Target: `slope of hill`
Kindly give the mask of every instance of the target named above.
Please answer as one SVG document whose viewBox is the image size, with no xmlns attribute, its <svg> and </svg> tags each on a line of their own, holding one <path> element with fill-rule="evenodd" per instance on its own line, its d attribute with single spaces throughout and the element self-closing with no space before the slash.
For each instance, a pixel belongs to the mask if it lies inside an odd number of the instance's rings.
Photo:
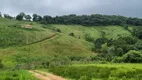
<svg viewBox="0 0 142 80">
<path fill-rule="evenodd" d="M 103 33 L 108 39 L 114 38 L 112 39 L 116 39 L 121 36 L 125 37 L 127 36 L 131 36 L 131 34 L 127 29 L 126 31 L 123 27 L 119 26 L 93 26 L 89 27 L 77 25 L 50 25 L 50 28 L 53 29 L 60 29 L 63 34 L 67 34 L 67 35 L 71 33 L 74 33 L 75 37 L 79 38 L 77 37 L 79 37 L 83 39 L 85 39 L 85 36 L 88 35 L 94 39 L 95 40 L 98 38 L 102 37 Z"/>
<path fill-rule="evenodd" d="M 110 68 L 109 69 L 108 64 L 98 66 L 95 64 L 97 67 L 81 66 L 77 67 L 71 65 L 74 64 L 75 63 L 79 65 L 81 65 L 77 63 L 84 63 L 87 65 L 92 65 L 88 63 L 95 63 L 118 62 L 138 62 L 138 63 L 142 62 L 142 42 L 140 38 L 141 38 L 141 31 L 137 32 L 138 31 L 140 27 L 133 32 L 133 26 L 128 27 L 128 29 L 125 28 L 120 26 L 95 26 L 89 27 L 78 25 L 62 25 L 56 24 L 46 25 L 40 24 L 37 22 L 22 21 L 12 20 L 1 18 L 0 19 L 0 70 L 2 70 L 0 73 L 1 74 L 0 79 L 5 79 L 7 80 L 7 78 L 11 80 L 16 79 L 30 79 L 37 80 L 33 76 L 26 71 L 24 70 L 31 69 L 42 69 L 40 68 L 48 69 L 52 72 L 59 75 L 69 78 L 75 79 L 78 80 L 78 79 L 91 80 L 90 76 L 95 79 L 120 79 L 123 77 L 119 77 L 120 73 L 125 74 L 124 78 L 129 79 L 129 75 L 133 75 L 133 71 L 134 72 L 138 74 L 135 75 L 140 75 L 136 78 L 132 76 L 131 80 L 132 79 L 133 79 L 140 80 L 141 76 L 141 68 L 139 70 L 135 69 L 131 69 L 125 70 L 122 72 L 121 68 L 123 69 L 123 64 L 118 64 L 122 67 L 119 69 L 118 70 L 116 65 L 114 68 Z M 21 27 L 22 26 L 26 24 L 32 26 L 32 29 L 29 29 Z M 110 75 L 106 72 L 111 71 L 117 72 L 114 75 L 110 72 Z M 72 66 L 70 67 L 64 66 L 66 67 L 57 67 L 59 66 L 63 66 L 64 65 L 70 65 Z M 94 73 L 90 75 L 91 71 L 100 71 L 95 73 Z M 137 66 L 141 67 L 141 65 L 141 64 Z M 125 71 L 128 71 L 127 75 Z M 98 73 L 97 76 L 96 75 L 95 77 L 96 73 Z M 13 77 L 16 75 L 18 77 Z M 129 74 L 129 72 L 132 73 L 132 74 Z M 136 64 L 132 64 L 130 65 L 134 65 Z M 126 66 L 124 67 L 128 67 L 130 66 Z"/>
<path fill-rule="evenodd" d="M 14 67 L 17 65 L 26 64 L 28 63 L 41 64 L 44 62 L 46 62 L 52 60 L 56 57 L 58 57 L 58 59 L 64 61 L 65 63 L 65 61 L 61 59 L 67 59 L 68 62 L 68 57 L 71 58 L 78 58 L 83 57 L 80 59 L 82 59 L 88 56 L 94 55 L 94 52 L 91 51 L 91 48 L 92 44 L 84 40 L 78 39 L 75 38 L 67 35 L 61 34 L 63 33 L 58 33 L 52 30 L 42 28 L 43 25 L 38 24 L 38 23 L 22 21 L 10 20 L 5 19 L 1 19 L 4 23 L 6 20 L 8 24 L 2 25 L 4 24 L 0 24 L 1 26 L 0 25 L 1 30 L 0 30 L 2 34 L 0 34 L 1 36 L 1 41 L 0 58 L 2 59 L 2 63 L 3 63 L 5 67 Z M 33 28 L 34 29 L 24 29 L 19 26 L 17 27 L 17 25 L 22 25 L 25 24 L 32 24 Z M 53 35 L 54 34 L 56 34 L 56 36 L 50 39 L 45 39 Z M 12 21 L 13 24 L 9 23 Z M 13 27 L 14 24 L 16 27 Z M 16 40 L 19 39 L 20 37 L 20 40 Z M 33 43 L 35 44 L 30 44 Z M 57 61 L 59 60 L 54 60 Z M 9 26 L 10 24 L 10 28 Z M 4 41 L 3 39 L 4 37 Z M 34 43 L 35 42 L 37 43 Z"/>
<path fill-rule="evenodd" d="M 47 37 L 53 34 L 51 30 L 44 29 L 41 27 L 42 25 L 36 23 L 24 21 L 19 21 L 6 19 L 0 18 L 0 34 L 1 32 L 0 37 L 1 35 L 0 40 L 0 47 L 6 47 L 18 45 L 22 45 L 20 46 L 27 44 L 43 39 L 46 37 Z M 25 24 L 31 24 L 33 27 L 33 29 L 27 29 L 20 27 L 23 26 Z"/>
<path fill-rule="evenodd" d="M 129 30 L 127 30 L 120 26 L 97 26 L 89 27 L 77 25 L 54 25 L 56 24 L 48 25 L 44 25 L 33 22 L 23 21 L 12 20 L 0 18 L 0 35 L 1 36 L 0 41 L 1 41 L 0 46 L 0 59 L 2 59 L 2 63 L 6 68 L 20 66 L 20 68 L 35 67 L 46 67 L 53 66 L 57 65 L 68 64 L 72 61 L 79 61 L 83 62 L 96 60 L 96 53 L 92 51 L 93 46 L 94 48 L 94 44 L 93 42 L 95 41 L 99 38 L 104 37 L 108 39 L 118 40 L 121 37 L 130 37 L 132 36 Z M 32 27 L 34 28 L 30 29 L 21 28 L 22 24 L 23 26 L 24 24 L 28 24 L 34 26 Z M 112 48 L 110 47 L 103 47 L 107 45 L 104 43 L 102 44 L 98 44 L 102 46 L 102 47 L 101 51 Z M 57 36 L 53 37 L 52 38 L 51 36 L 55 35 L 54 34 Z M 93 41 L 91 43 L 90 39 Z"/>
</svg>

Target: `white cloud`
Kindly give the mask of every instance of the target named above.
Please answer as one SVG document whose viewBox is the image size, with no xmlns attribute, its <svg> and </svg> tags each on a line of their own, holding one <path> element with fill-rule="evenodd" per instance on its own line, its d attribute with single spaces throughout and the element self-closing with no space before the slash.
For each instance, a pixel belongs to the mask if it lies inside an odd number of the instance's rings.
<svg viewBox="0 0 142 80">
<path fill-rule="evenodd" d="M 5 13 L 11 14 L 12 15 L 16 15 L 20 12 L 24 12 L 30 14 L 36 13 L 41 15 L 45 15 L 46 14 L 54 16 L 57 15 L 74 14 L 113 14 L 117 15 L 118 14 L 126 16 L 141 17 L 142 17 L 142 0 L 2 0 L 0 4 L 0 12 Z"/>
</svg>

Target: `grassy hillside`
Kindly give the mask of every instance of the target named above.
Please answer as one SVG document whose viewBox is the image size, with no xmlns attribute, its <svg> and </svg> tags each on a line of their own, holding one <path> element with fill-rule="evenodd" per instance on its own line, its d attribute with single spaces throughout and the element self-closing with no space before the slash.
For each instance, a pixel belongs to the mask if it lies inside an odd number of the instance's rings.
<svg viewBox="0 0 142 80">
<path fill-rule="evenodd" d="M 142 48 L 141 40 L 137 38 L 132 34 L 133 26 L 130 26 L 128 30 L 123 27 L 119 26 L 95 26 L 89 27 L 78 25 L 61 25 L 57 24 L 47 25 L 43 25 L 35 22 L 23 21 L 12 20 L 0 18 L 0 71 L 1 69 L 0 76 L 0 80 L 15 79 L 22 79 L 20 80 L 27 79 L 35 79 L 31 74 L 27 74 L 28 72 L 22 69 L 39 69 L 43 68 L 58 75 L 69 78 L 77 80 L 90 80 L 94 79 L 103 80 L 118 80 L 123 79 L 125 80 L 130 79 L 141 80 L 141 72 L 142 74 L 141 64 L 88 64 L 91 63 L 98 63 L 119 62 L 124 60 L 124 62 L 130 61 L 134 62 L 137 61 L 141 62 L 141 58 L 142 56 L 141 52 Z M 20 27 L 26 24 L 28 24 L 34 27 L 31 29 L 27 29 Z M 99 47 L 97 51 L 93 50 L 97 43 Z M 86 65 L 82 64 L 76 64 L 78 63 L 85 63 Z M 126 50 L 127 53 L 124 53 L 123 50 Z M 72 66 L 62 66 L 64 65 L 70 65 Z M 71 65 L 75 63 L 76 65 Z M 121 56 L 118 54 L 122 54 Z M 135 73 L 135 75 L 132 74 Z"/>
<path fill-rule="evenodd" d="M 95 55 L 95 53 L 91 51 L 91 48 L 92 44 L 84 40 L 79 39 L 66 35 L 65 35 L 62 33 L 58 33 L 52 30 L 43 28 L 42 27 L 46 25 L 41 25 L 37 23 L 32 22 L 20 21 L 12 20 L 4 19 L 0 19 L 2 21 L 0 25 L 1 30 L 0 30 L 2 34 L 0 34 L 1 38 L 0 60 L 1 58 L 2 60 L 2 62 L 6 68 L 13 67 L 14 67 L 17 65 L 25 64 L 30 63 L 37 64 L 35 65 L 41 64 L 48 61 L 53 60 L 58 57 L 60 61 L 61 60 L 67 57 L 67 59 L 70 58 L 80 58 L 82 59 L 88 57 L 92 55 Z M 33 28 L 34 29 L 24 29 L 19 26 L 17 28 L 17 25 L 22 25 L 25 24 L 32 24 Z M 40 42 L 42 39 L 52 36 L 54 34 L 56 34 L 56 36 L 50 39 L 44 40 Z M 3 22 L 6 22 L 9 23 L 4 25 Z M 16 27 L 13 27 L 13 25 L 16 25 Z M 33 43 L 35 44 L 29 44 L 32 43 Z M 38 42 L 36 43 L 33 42 Z M 59 60 L 54 60 L 57 61 Z M 12 21 L 12 23 L 10 22 Z"/>
<path fill-rule="evenodd" d="M 25 70 L 14 70 L 16 71 L 12 70 L 7 70 L 3 71 L 0 71 L 0 80 L 40 80 L 36 78 L 31 74 L 27 71 Z"/>
<path fill-rule="evenodd" d="M 20 45 L 21 46 L 23 45 L 32 43 L 39 40 L 44 39 L 44 38 L 49 36 L 53 34 L 53 32 L 51 30 L 45 29 L 42 28 L 42 25 L 36 23 L 24 21 L 19 21 L 6 19 L 0 18 L 0 42 L 1 42 L 0 44 L 0 48 L 2 48 L 12 46 L 18 45 L 18 46 Z M 26 29 L 20 27 L 24 25 L 25 24 L 31 24 L 33 27 L 33 29 Z"/>
<path fill-rule="evenodd" d="M 64 77 L 69 78 L 72 80 L 141 80 L 142 78 L 142 74 L 141 76 L 142 71 L 141 64 L 96 64 L 84 65 L 76 64 L 78 65 L 69 66 L 65 66 L 52 68 L 48 70 L 49 71 L 55 73 L 53 74 L 59 75 Z M 48 71 L 47 70 L 45 70 L 43 71 Z"/>
<path fill-rule="evenodd" d="M 102 37 L 104 34 L 106 38 L 111 39 L 116 39 L 122 36 L 126 37 L 127 36 L 132 36 L 130 32 L 122 27 L 120 26 L 98 26 L 88 27 L 77 25 L 53 25 L 55 24 L 49 25 L 44 25 L 33 22 L 21 21 L 5 19 L 1 18 L 0 21 L 0 29 L 1 27 L 0 34 L 1 38 L 0 39 L 1 40 L 0 47 L 1 47 L 0 52 L 1 57 L 2 61 L 5 66 L 13 65 L 24 63 L 31 63 L 38 62 L 34 64 L 37 64 L 47 62 L 51 60 L 58 61 L 53 59 L 60 58 L 58 59 L 62 60 L 62 58 L 74 60 L 91 60 L 88 57 L 97 55 L 96 54 L 96 53 L 92 51 L 92 47 L 95 45 L 91 42 L 86 41 L 86 36 L 88 36 L 95 40 Z M 33 26 L 33 29 L 26 29 L 20 27 L 23 25 L 25 24 L 29 24 Z M 56 36 L 50 39 L 45 39 L 53 35 L 54 34 L 56 34 Z M 73 33 L 74 35 L 72 36 L 69 34 Z M 58 29 L 62 32 L 58 32 L 57 30 Z M 49 59 L 46 58 L 49 57 Z M 30 44 L 33 43 L 35 44 Z M 6 23 L 7 21 L 7 25 Z"/>
<path fill-rule="evenodd" d="M 127 36 L 131 36 L 131 33 L 123 28 L 124 27 L 118 26 L 96 26 L 88 27 L 77 25 L 49 25 L 51 29 L 60 29 L 62 33 L 67 35 L 71 33 L 74 33 L 76 38 L 80 37 L 81 39 L 85 39 L 85 35 L 89 34 L 92 38 L 94 38 L 95 41 L 96 39 L 102 37 L 102 34 L 105 34 L 105 38 L 106 37 L 109 39 L 114 38 L 112 39 L 116 39 L 121 36 L 125 37 Z"/>
</svg>

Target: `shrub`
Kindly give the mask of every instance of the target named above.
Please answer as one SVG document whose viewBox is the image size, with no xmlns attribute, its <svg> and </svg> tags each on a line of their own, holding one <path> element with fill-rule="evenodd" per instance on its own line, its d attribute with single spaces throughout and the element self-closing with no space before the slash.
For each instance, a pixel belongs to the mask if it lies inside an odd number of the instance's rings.
<svg viewBox="0 0 142 80">
<path fill-rule="evenodd" d="M 68 35 L 74 37 L 76 35 L 73 33 L 71 33 Z"/>
<path fill-rule="evenodd" d="M 74 80 L 93 80 L 97 79 L 102 80 L 141 80 L 142 77 L 141 72 L 142 74 L 142 70 L 136 69 L 128 69 L 123 67 L 117 68 L 119 67 L 106 67 L 90 66 L 61 66 L 63 67 L 58 67 L 50 68 L 49 71 L 61 76 L 70 78 Z"/>
<path fill-rule="evenodd" d="M 117 57 L 113 59 L 112 62 L 116 63 L 120 63 L 123 62 L 122 59 L 122 57 Z"/>
<path fill-rule="evenodd" d="M 28 72 L 24 70 L 6 70 L 4 71 L 0 71 L 0 80 L 39 80 L 34 77 Z"/>
<path fill-rule="evenodd" d="M 93 66 L 65 66 L 63 67 L 59 67 L 51 68 L 48 70 L 56 74 L 64 77 L 68 77 L 76 80 L 92 80 L 94 78 L 107 78 L 111 72 L 111 70 L 114 70 L 114 68 L 106 68 L 108 67 L 104 68 Z"/>
<path fill-rule="evenodd" d="M 79 80 L 93 80 L 89 77 L 85 76 L 81 76 Z"/>
<path fill-rule="evenodd" d="M 46 68 L 50 68 L 53 67 L 51 68 L 61 66 L 65 65 L 70 64 L 70 59 L 66 56 L 54 56 L 53 58 L 42 61 L 41 60 L 42 64 L 41 62 L 41 67 Z"/>
<path fill-rule="evenodd" d="M 132 32 L 132 34 L 140 39 L 142 39 L 142 29 L 140 28 L 134 28 Z"/>
<path fill-rule="evenodd" d="M 129 37 L 119 37 L 119 38 L 115 40 L 111 39 L 109 40 L 106 38 L 105 37 L 99 38 L 94 42 L 95 48 L 94 47 L 95 51 L 96 51 L 100 53 L 102 53 L 107 54 L 107 53 L 112 55 L 115 56 L 121 56 L 128 52 L 128 51 L 133 50 L 137 50 L 138 49 L 136 45 L 134 44 L 136 44 L 138 40 L 136 38 L 128 36 Z"/>
<path fill-rule="evenodd" d="M 1 69 L 5 66 L 2 64 L 2 60 L 0 58 L 0 69 Z"/>
<path fill-rule="evenodd" d="M 61 33 L 61 30 L 57 28 L 56 30 L 55 28 L 55 31 Z"/>
<path fill-rule="evenodd" d="M 0 37 L 0 47 L 5 48 L 6 47 L 18 45 L 22 45 L 25 44 L 25 37 L 22 30 L 16 28 L 8 27 L 10 28 L 6 27 L 0 27 L 0 34 L 1 32 Z"/>
<path fill-rule="evenodd" d="M 133 50 L 130 51 L 122 57 L 122 59 L 124 62 L 135 63 L 142 63 L 142 56 L 141 52 Z"/>
<path fill-rule="evenodd" d="M 142 50 L 142 41 L 139 41 L 134 45 L 135 49 L 136 50 Z"/>
<path fill-rule="evenodd" d="M 123 25 L 123 28 L 126 30 L 128 30 L 128 25 Z"/>
<path fill-rule="evenodd" d="M 103 44 L 107 42 L 109 40 L 107 38 L 101 37 L 103 38 L 98 38 L 94 43 L 96 48 L 100 49 L 102 45 Z"/>
<path fill-rule="evenodd" d="M 30 25 L 33 25 L 33 23 L 30 23 Z"/>
<path fill-rule="evenodd" d="M 91 42 L 95 41 L 94 40 L 94 38 L 90 36 L 91 35 L 86 33 L 85 36 L 85 40 Z"/>
</svg>

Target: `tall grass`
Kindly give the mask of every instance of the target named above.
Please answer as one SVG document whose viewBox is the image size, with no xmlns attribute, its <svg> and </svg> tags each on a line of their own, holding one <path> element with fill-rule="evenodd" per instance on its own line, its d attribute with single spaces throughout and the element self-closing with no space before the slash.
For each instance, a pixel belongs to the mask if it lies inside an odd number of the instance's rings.
<svg viewBox="0 0 142 80">
<path fill-rule="evenodd" d="M 134 69 L 136 68 L 130 69 L 122 67 L 116 68 L 118 67 L 106 67 L 90 66 L 65 66 L 63 67 L 58 67 L 49 69 L 49 71 L 54 73 L 54 74 L 69 78 L 77 80 L 90 80 L 94 79 L 94 80 L 98 79 L 103 80 L 141 80 L 142 78 L 142 69 Z"/>
<path fill-rule="evenodd" d="M 110 39 L 113 38 L 111 39 L 116 39 L 121 36 L 128 37 L 126 36 L 131 36 L 131 33 L 123 28 L 124 27 L 118 26 L 98 26 L 88 27 L 77 25 L 50 25 L 50 28 L 53 29 L 60 29 L 62 33 L 66 34 L 67 35 L 70 33 L 74 33 L 74 34 L 76 38 L 80 37 L 80 39 L 85 39 L 85 35 L 88 34 L 90 35 L 90 37 L 94 38 L 95 41 L 96 39 L 102 37 L 103 33 L 104 34 L 106 38 Z"/>
<path fill-rule="evenodd" d="M 22 70 L 7 70 L 3 71 L 0 71 L 0 80 L 39 80 L 33 76 L 32 77 L 32 73 L 31 75 L 28 71 Z"/>
</svg>

